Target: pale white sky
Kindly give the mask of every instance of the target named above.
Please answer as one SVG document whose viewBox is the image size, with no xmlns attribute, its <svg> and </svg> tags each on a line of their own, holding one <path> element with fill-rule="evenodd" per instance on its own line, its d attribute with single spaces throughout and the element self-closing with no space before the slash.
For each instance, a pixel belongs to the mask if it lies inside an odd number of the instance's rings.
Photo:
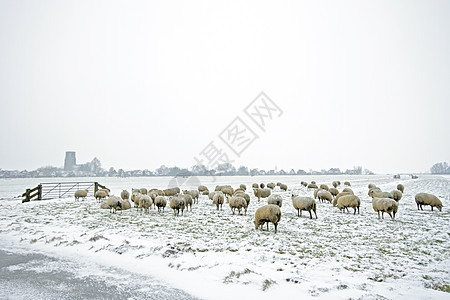
<svg viewBox="0 0 450 300">
<path fill-rule="evenodd" d="M 326 169 L 337 167 L 344 170 L 359 165 L 378 173 L 427 171 L 435 162 L 450 161 L 449 119 L 450 103 L 450 1 L 9 1 L 1 0 L 0 6 L 0 169 L 33 169 L 46 165 L 63 166 L 65 151 L 76 151 L 79 164 L 98 156 L 104 168 L 155 169 L 161 165 L 187 167 L 195 164 L 195 158 L 211 141 L 239 165 L 263 169 Z M 221 140 L 219 135 L 237 116 L 259 136 L 238 158 Z M 262 90 L 283 110 L 282 116 L 267 120 L 264 133 L 243 111 Z"/>
</svg>

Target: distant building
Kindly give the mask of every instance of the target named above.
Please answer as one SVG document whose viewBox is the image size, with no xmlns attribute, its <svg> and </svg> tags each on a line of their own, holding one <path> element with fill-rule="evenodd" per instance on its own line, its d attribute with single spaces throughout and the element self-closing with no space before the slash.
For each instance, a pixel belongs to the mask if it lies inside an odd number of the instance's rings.
<svg viewBox="0 0 450 300">
<path fill-rule="evenodd" d="M 67 151 L 65 155 L 64 168 L 65 171 L 72 171 L 76 169 L 77 168 L 76 161 L 76 153 L 73 151 Z"/>
</svg>

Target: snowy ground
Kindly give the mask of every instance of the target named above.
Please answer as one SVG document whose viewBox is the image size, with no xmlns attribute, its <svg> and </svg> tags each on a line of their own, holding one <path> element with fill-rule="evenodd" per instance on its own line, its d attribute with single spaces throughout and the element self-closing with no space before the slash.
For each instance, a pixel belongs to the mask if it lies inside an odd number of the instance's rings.
<svg viewBox="0 0 450 300">
<path fill-rule="evenodd" d="M 182 290 L 195 297 L 207 299 L 253 298 L 268 299 L 275 296 L 290 299 L 305 297 L 317 299 L 412 299 L 449 299 L 450 288 L 450 177 L 422 176 L 414 181 L 406 176 L 396 180 L 389 176 L 308 176 L 199 178 L 200 182 L 212 189 L 217 184 L 230 184 L 236 188 L 241 182 L 250 187 L 253 182 L 283 182 L 289 186 L 288 192 L 274 191 L 283 196 L 282 218 L 276 235 L 271 225 L 269 232 L 254 229 L 253 219 L 255 210 L 267 202 L 252 197 L 247 215 L 232 215 L 227 205 L 219 213 L 205 195 L 201 197 L 199 203 L 183 216 L 174 216 L 169 207 L 163 214 L 153 210 L 147 215 L 139 213 L 134 209 L 115 214 L 99 208 L 99 204 L 91 197 L 87 201 L 75 202 L 73 198 L 31 202 L 23 204 L 10 198 L 28 188 L 13 181 L 1 181 L 0 231 L 0 250 L 18 253 L 38 253 L 72 262 L 63 267 L 76 273 L 77 281 L 94 275 L 108 287 L 133 287 L 132 299 L 158 298 L 158 286 L 166 285 Z M 318 203 L 318 219 L 309 219 L 308 213 L 299 218 L 293 208 L 290 197 L 292 192 L 312 196 L 312 192 L 300 186 L 302 180 L 328 184 L 334 179 L 351 181 L 353 190 L 362 200 L 360 215 L 341 213 L 329 203 Z M 374 183 L 385 191 L 392 191 L 399 182 L 406 187 L 395 222 L 388 217 L 379 221 L 367 193 L 367 183 Z M 97 179 L 111 188 L 114 194 L 119 194 L 121 188 L 142 187 L 166 188 L 169 183 L 167 178 L 133 179 Z M 413 196 L 420 192 L 434 193 L 444 204 L 443 211 L 418 211 Z M 33 268 L 33 260 L 5 268 L 10 272 Z M 180 182 L 182 188 L 192 186 L 194 181 Z M 37 272 L 55 272 L 42 265 Z M 149 280 L 156 280 L 159 284 L 149 284 Z"/>
</svg>

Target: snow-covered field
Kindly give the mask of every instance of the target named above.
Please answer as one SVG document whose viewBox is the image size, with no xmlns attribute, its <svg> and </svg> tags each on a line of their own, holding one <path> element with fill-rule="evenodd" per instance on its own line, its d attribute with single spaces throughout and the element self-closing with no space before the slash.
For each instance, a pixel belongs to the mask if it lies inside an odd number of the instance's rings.
<svg viewBox="0 0 450 300">
<path fill-rule="evenodd" d="M 275 235 L 271 224 L 269 232 L 255 230 L 253 222 L 255 210 L 267 201 L 258 202 L 252 193 L 247 215 L 233 215 L 225 204 L 223 211 L 217 211 L 207 196 L 201 196 L 199 203 L 183 216 L 174 216 L 168 206 L 162 214 L 153 209 L 148 215 L 139 213 L 134 209 L 112 214 L 102 209 L 92 196 L 85 201 L 75 202 L 73 198 L 38 201 L 23 204 L 13 197 L 45 179 L 0 180 L 0 250 L 22 253 L 40 253 L 72 262 L 58 267 L 76 272 L 78 278 L 97 276 L 99 281 L 112 287 L 131 286 L 136 292 L 132 298 L 158 298 L 157 285 L 152 285 L 144 278 L 153 278 L 162 284 L 180 289 L 195 297 L 209 299 L 277 298 L 292 299 L 306 298 L 323 299 L 448 299 L 450 290 L 450 177 L 423 175 L 414 180 L 404 175 L 401 179 L 377 175 L 373 176 L 324 176 L 202 177 L 177 183 L 183 188 L 195 188 L 199 182 L 212 190 L 216 184 L 230 184 L 235 187 L 244 182 L 249 189 L 252 183 L 284 182 L 289 186 L 288 192 L 274 191 L 283 196 L 282 217 Z M 357 215 L 342 213 L 330 204 L 318 202 L 318 219 L 309 219 L 308 212 L 298 218 L 291 202 L 290 193 L 312 196 L 313 192 L 308 191 L 299 184 L 303 180 L 331 185 L 332 180 L 350 181 L 355 194 L 361 198 L 361 213 Z M 374 183 L 384 191 L 392 191 L 399 182 L 406 187 L 395 222 L 388 217 L 379 221 L 367 193 L 369 183 Z M 121 189 L 141 188 L 165 188 L 174 183 L 171 178 L 94 178 L 111 189 L 113 194 L 120 194 Z M 440 198 L 444 205 L 443 212 L 426 207 L 424 211 L 418 211 L 413 196 L 420 192 L 432 193 Z M 31 261 L 10 267 L 9 272 L 35 267 Z M 38 272 L 54 272 L 51 266 L 41 266 Z"/>
</svg>

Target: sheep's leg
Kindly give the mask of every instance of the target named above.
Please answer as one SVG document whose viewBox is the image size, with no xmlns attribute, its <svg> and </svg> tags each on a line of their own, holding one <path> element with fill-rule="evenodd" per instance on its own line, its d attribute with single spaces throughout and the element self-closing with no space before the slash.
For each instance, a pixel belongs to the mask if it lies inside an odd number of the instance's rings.
<svg viewBox="0 0 450 300">
<path fill-rule="evenodd" d="M 378 219 L 380 219 L 380 211 L 377 211 L 378 215 Z"/>
<path fill-rule="evenodd" d="M 302 214 L 302 210 L 300 209 L 297 210 L 301 213 L 299 215 L 301 218 Z"/>
<path fill-rule="evenodd" d="M 419 205 L 417 202 L 417 206 L 418 210 L 420 210 Z"/>
<path fill-rule="evenodd" d="M 312 219 L 312 215 L 311 210 L 309 210 L 310 218 L 311 219 Z"/>
<path fill-rule="evenodd" d="M 393 212 L 393 219 L 395 219 L 395 214 L 397 213 Z"/>
<path fill-rule="evenodd" d="M 314 213 L 316 217 L 317 220 L 317 215 L 315 210 Z"/>
<path fill-rule="evenodd" d="M 354 209 L 354 216 L 356 213 L 356 206 Z"/>
<path fill-rule="evenodd" d="M 277 223 L 274 223 L 275 229 L 275 233 L 277 233 Z"/>
<path fill-rule="evenodd" d="M 382 219 L 384 219 L 384 211 L 382 211 Z"/>
<path fill-rule="evenodd" d="M 269 222 L 266 221 L 267 229 L 268 232 L 269 230 Z"/>
<path fill-rule="evenodd" d="M 433 206 L 431 204 L 431 211 L 433 211 Z"/>
</svg>

